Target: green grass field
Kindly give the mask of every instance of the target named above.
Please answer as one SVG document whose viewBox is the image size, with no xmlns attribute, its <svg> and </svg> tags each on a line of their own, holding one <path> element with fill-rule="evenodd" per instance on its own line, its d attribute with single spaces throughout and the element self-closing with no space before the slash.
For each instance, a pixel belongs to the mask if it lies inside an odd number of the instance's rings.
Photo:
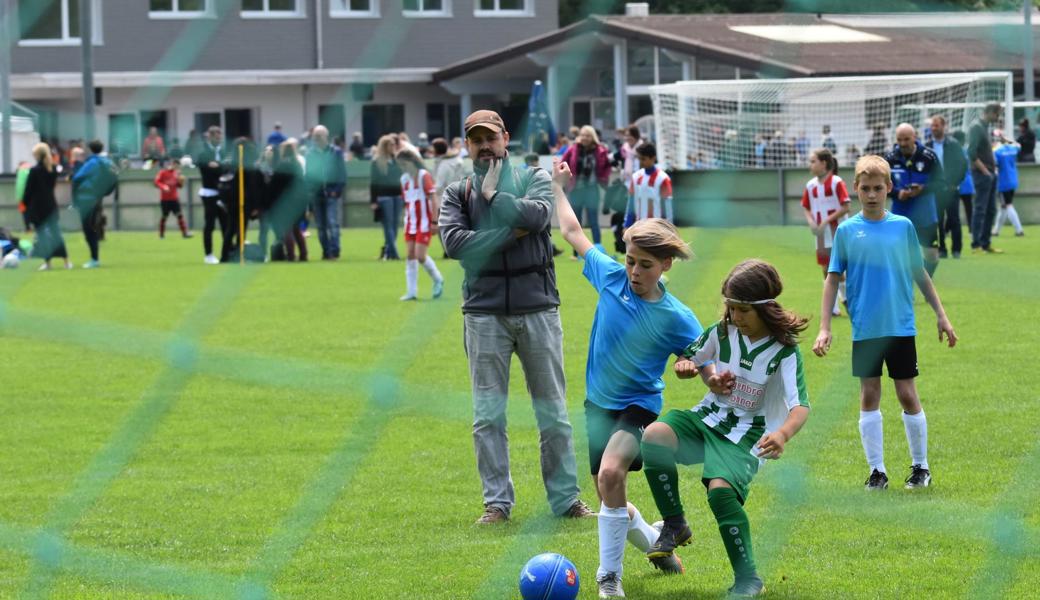
<svg viewBox="0 0 1040 600">
<path fill-rule="evenodd" d="M 494 529 L 474 526 L 482 507 L 472 443 L 468 370 L 462 347 L 458 264 L 438 261 L 449 282 L 444 299 L 429 301 L 430 280 L 421 272 L 419 302 L 402 303 L 404 264 L 374 261 L 381 239 L 375 230 L 346 230 L 340 263 L 203 266 L 200 241 L 116 232 L 102 245 L 102 270 L 34 273 L 35 261 L 0 275 L 0 598 L 82 598 L 513 599 L 521 565 L 536 552 L 559 551 L 575 561 L 582 578 L 581 598 L 596 598 L 597 534 L 595 520 L 565 521 L 550 517 L 538 469 L 537 434 L 519 365 L 515 360 L 509 412 L 513 474 L 519 499 L 511 523 Z M 821 285 L 806 229 L 792 227 L 684 231 L 698 257 L 671 270 L 669 287 L 708 325 L 720 315 L 719 284 L 728 270 L 743 257 L 762 257 L 777 265 L 788 286 L 780 301 L 813 319 L 802 345 L 813 415 L 782 458 L 760 471 L 748 502 L 758 566 L 772 598 L 1026 598 L 1040 591 L 1040 424 L 1035 305 L 1040 295 L 1040 228 L 1028 229 L 1026 238 L 996 238 L 1008 254 L 943 261 L 935 281 L 961 341 L 953 350 L 939 344 L 929 307 L 917 300 L 921 396 L 928 415 L 933 488 L 911 494 L 900 486 L 909 464 L 905 436 L 890 383 L 884 389 L 886 461 L 895 484 L 885 493 L 866 495 L 861 486 L 867 474 L 858 435 L 858 383 L 850 376 L 848 319 L 836 320 L 834 353 L 826 359 L 811 357 Z M 720 598 L 731 582 L 729 566 L 695 469 L 684 469 L 684 497 L 696 542 L 680 551 L 688 570 L 684 577 L 660 577 L 631 546 L 626 550 L 624 586 L 632 599 Z M 585 355 L 596 297 L 575 262 L 564 259 L 558 264 L 569 401 L 585 501 L 597 505 L 589 476 L 582 409 Z M 699 381 L 681 382 L 667 374 L 666 409 L 693 406 L 705 392 Z M 650 521 L 658 518 L 642 474 L 632 475 L 629 495 Z M 77 263 L 85 261 L 85 246 L 77 232 L 66 239 Z"/>
</svg>

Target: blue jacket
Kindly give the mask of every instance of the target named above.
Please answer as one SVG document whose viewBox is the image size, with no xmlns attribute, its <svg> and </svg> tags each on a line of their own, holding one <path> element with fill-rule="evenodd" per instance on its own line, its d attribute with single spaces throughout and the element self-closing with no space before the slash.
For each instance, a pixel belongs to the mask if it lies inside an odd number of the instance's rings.
<svg viewBox="0 0 1040 600">
<path fill-rule="evenodd" d="M 78 202 L 98 202 L 109 189 L 101 189 L 105 184 L 105 178 L 101 170 L 106 169 L 111 170 L 113 167 L 111 161 L 106 157 L 95 154 L 89 157 L 75 172 L 72 177 L 73 201 Z"/>
<path fill-rule="evenodd" d="M 915 152 L 909 157 L 904 157 L 897 143 L 884 157 L 891 167 L 893 184 L 891 209 L 893 213 L 909 218 L 916 227 L 926 227 L 938 222 L 935 199 L 935 194 L 943 192 L 945 185 L 942 165 L 933 150 L 925 147 L 919 142 L 915 142 Z M 909 189 L 915 183 L 923 188 L 918 196 L 904 201 L 898 199 L 900 190 Z"/>
</svg>

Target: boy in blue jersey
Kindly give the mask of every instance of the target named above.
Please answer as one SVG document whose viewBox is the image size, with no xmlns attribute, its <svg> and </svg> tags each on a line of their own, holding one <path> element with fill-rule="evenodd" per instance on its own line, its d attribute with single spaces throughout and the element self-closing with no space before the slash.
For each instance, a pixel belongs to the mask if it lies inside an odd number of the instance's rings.
<svg viewBox="0 0 1040 600">
<path fill-rule="evenodd" d="M 853 374 L 861 381 L 861 412 L 859 424 L 862 443 L 871 472 L 866 482 L 867 490 L 887 489 L 888 479 L 883 457 L 883 432 L 880 405 L 882 362 L 886 365 L 900 403 L 912 461 L 911 472 L 905 483 L 907 488 L 927 487 L 931 480 L 927 456 L 927 424 L 915 385 L 918 374 L 913 303 L 913 282 L 917 284 L 927 302 L 936 314 L 939 342 L 945 337 L 952 348 L 958 340 L 934 287 L 923 266 L 916 231 L 909 219 L 885 211 L 885 200 L 893 186 L 888 162 L 877 156 L 865 156 L 856 163 L 854 185 L 863 211 L 842 223 L 836 231 L 822 304 L 820 331 L 813 347 L 814 354 L 825 356 L 832 342 L 830 309 L 833 305 L 840 278 L 844 273 L 853 335 Z"/>
<path fill-rule="evenodd" d="M 644 428 L 655 421 L 662 408 L 663 375 L 669 356 L 680 354 L 703 330 L 692 311 L 667 291 L 660 279 L 676 259 L 690 259 L 691 251 L 671 223 L 659 218 L 641 220 L 625 231 L 626 261 L 624 267 L 598 249 L 587 238 L 564 192 L 571 176 L 568 164 L 557 160 L 553 170 L 553 189 L 562 236 L 584 260 L 583 274 L 598 292 L 599 298 L 591 331 L 586 373 L 586 415 L 591 471 L 601 502 L 599 516 L 600 564 L 596 575 L 600 598 L 624 598 L 621 581 L 625 537 L 644 552 L 657 540 L 658 531 L 645 522 L 636 507 L 626 501 L 627 472 L 641 470 L 640 442 Z M 651 560 L 655 566 L 669 573 L 683 573 L 683 566 L 676 555 Z"/>
</svg>

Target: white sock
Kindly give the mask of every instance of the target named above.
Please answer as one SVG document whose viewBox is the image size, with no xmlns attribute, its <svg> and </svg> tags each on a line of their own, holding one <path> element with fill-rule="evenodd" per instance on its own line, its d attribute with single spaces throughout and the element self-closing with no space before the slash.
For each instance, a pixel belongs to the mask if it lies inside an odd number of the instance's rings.
<svg viewBox="0 0 1040 600">
<path fill-rule="evenodd" d="M 837 297 L 838 301 L 845 301 L 846 297 L 846 282 L 843 280 L 839 282 Z"/>
<path fill-rule="evenodd" d="M 406 259 L 406 295 L 413 296 L 417 296 L 418 266 L 418 261 L 414 259 Z"/>
<path fill-rule="evenodd" d="M 629 542 L 642 552 L 646 552 L 659 536 L 659 532 L 643 519 L 640 512 L 635 506 L 630 505 L 632 512 L 628 526 L 627 538 Z"/>
<path fill-rule="evenodd" d="M 599 547 L 600 564 L 597 573 L 597 579 L 608 573 L 616 573 L 620 577 L 622 573 L 622 561 L 624 553 L 624 547 L 629 521 L 627 505 L 617 508 L 608 508 L 605 504 L 601 504 L 598 519 Z"/>
<path fill-rule="evenodd" d="M 435 282 L 444 280 L 436 265 L 433 259 L 428 255 L 423 263 L 423 266 L 426 271 Z"/>
<path fill-rule="evenodd" d="M 880 410 L 866 411 L 861 410 L 859 424 L 861 439 L 867 461 L 870 467 L 883 473 L 887 473 L 883 460 L 883 425 L 882 414 Z"/>
<path fill-rule="evenodd" d="M 927 422 L 923 408 L 919 413 L 912 415 L 903 412 L 902 416 L 905 428 L 910 453 L 913 464 L 920 465 L 923 469 L 928 469 L 927 452 Z"/>
<path fill-rule="evenodd" d="M 1003 206 L 998 208 L 998 211 L 991 231 L 991 235 L 997 235 L 1004 222 L 1006 218 L 1006 211 Z"/>
<path fill-rule="evenodd" d="M 1008 219 L 1011 223 L 1016 233 L 1023 233 L 1023 228 L 1020 219 L 1014 206 L 1009 204 L 1005 209 L 1006 215 Z"/>
</svg>

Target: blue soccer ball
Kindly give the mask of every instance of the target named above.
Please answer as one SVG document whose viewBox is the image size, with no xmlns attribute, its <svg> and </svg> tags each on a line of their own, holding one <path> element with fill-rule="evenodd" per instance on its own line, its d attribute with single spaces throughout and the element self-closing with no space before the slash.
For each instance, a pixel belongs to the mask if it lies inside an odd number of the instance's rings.
<svg viewBox="0 0 1040 600">
<path fill-rule="evenodd" d="M 576 568 L 572 562 L 562 555 L 554 553 L 544 553 L 531 558 L 521 571 L 519 585 L 521 595 L 524 600 L 574 600 L 578 595 L 580 584 L 578 573 Z"/>
</svg>

